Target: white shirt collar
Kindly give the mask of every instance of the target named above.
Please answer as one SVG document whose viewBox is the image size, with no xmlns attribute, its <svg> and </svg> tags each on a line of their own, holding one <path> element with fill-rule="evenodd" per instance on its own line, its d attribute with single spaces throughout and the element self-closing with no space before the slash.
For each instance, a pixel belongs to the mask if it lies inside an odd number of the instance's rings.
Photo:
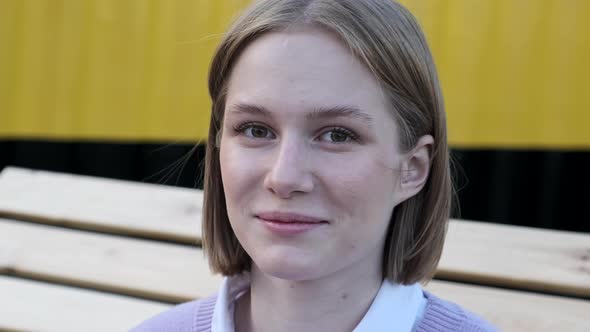
<svg viewBox="0 0 590 332">
<path fill-rule="evenodd" d="M 422 289 L 419 284 L 407 285 L 394 284 L 387 280 L 384 280 L 381 287 L 367 312 L 353 332 L 405 331 L 409 332 L 413 330 L 415 323 L 422 317 L 427 301 L 423 295 Z"/>
<path fill-rule="evenodd" d="M 224 277 L 219 291 L 214 309 L 211 332 L 235 332 L 234 319 L 234 312 L 236 300 L 247 291 L 250 286 L 250 278 L 248 273 L 243 273 L 245 274 L 231 277 Z"/>
<path fill-rule="evenodd" d="M 384 280 L 379 290 L 369 309 L 353 332 L 408 331 L 412 331 L 415 324 L 423 315 L 427 302 L 423 295 L 422 289 L 419 284 L 407 285 L 409 286 L 394 284 L 386 280 Z M 219 292 L 213 315 L 211 332 L 235 332 L 234 319 L 234 313 L 235 301 L 248 290 L 250 283 L 249 273 L 245 273 L 238 276 L 224 278 Z"/>
</svg>

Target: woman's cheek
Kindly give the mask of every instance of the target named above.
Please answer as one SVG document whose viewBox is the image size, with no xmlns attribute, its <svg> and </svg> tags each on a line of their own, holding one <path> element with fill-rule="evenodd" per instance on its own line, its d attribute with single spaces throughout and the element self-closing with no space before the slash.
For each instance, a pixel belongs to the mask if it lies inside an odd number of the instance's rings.
<svg viewBox="0 0 590 332">
<path fill-rule="evenodd" d="M 230 193 L 226 193 L 235 197 L 244 194 L 244 191 L 251 190 L 255 188 L 252 183 L 256 181 L 256 178 L 262 170 L 260 156 L 257 156 L 255 152 L 248 149 L 232 146 L 222 147 L 220 158 L 224 188 Z"/>
<path fill-rule="evenodd" d="M 324 170 L 324 174 L 323 178 L 329 180 L 325 182 L 328 190 L 336 200 L 340 201 L 339 205 L 354 207 L 359 200 L 364 200 L 367 193 L 370 189 L 372 185 L 374 175 L 366 163 L 361 160 L 357 159 L 341 163 L 339 167 L 334 167 L 329 170 Z"/>
<path fill-rule="evenodd" d="M 220 157 L 221 173 L 225 191 L 227 196 L 234 196 L 237 188 L 239 188 L 239 184 L 242 180 L 241 179 L 241 173 L 243 173 L 243 165 L 241 165 L 239 154 L 230 144 L 226 143 L 221 146 Z"/>
<path fill-rule="evenodd" d="M 345 164 L 347 166 L 337 168 L 337 173 L 333 180 L 334 192 L 339 192 L 338 196 L 343 203 L 360 208 L 368 204 L 372 208 L 375 201 L 387 200 L 391 197 L 393 189 L 393 171 L 383 166 L 383 163 L 376 161 L 375 157 L 364 156 L 356 158 Z"/>
</svg>

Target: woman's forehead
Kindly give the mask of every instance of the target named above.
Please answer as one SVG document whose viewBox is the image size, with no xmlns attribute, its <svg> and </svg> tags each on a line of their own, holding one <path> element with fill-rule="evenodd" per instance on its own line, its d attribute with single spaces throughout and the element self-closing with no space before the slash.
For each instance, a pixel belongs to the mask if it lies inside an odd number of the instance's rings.
<svg viewBox="0 0 590 332">
<path fill-rule="evenodd" d="M 368 110 L 385 107 L 385 99 L 378 83 L 366 66 L 356 59 L 344 44 L 332 34 L 317 28 L 300 30 L 269 33 L 260 37 L 247 46 L 236 62 L 229 80 L 227 100 L 228 105 L 243 104 L 263 105 L 271 110 L 278 108 L 291 108 L 311 110 L 339 106 Z"/>
</svg>

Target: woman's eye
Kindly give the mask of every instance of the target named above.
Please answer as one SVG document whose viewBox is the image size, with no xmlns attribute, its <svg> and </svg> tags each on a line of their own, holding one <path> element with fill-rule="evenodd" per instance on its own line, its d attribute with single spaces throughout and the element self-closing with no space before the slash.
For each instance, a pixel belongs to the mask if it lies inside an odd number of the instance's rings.
<svg viewBox="0 0 590 332">
<path fill-rule="evenodd" d="M 334 143 L 345 143 L 354 140 L 356 140 L 356 136 L 351 132 L 342 128 L 335 128 L 324 133 L 321 137 L 322 140 Z"/>
<path fill-rule="evenodd" d="M 244 133 L 246 136 L 254 138 L 272 138 L 272 133 L 266 128 L 262 126 L 253 124 L 248 124 L 239 128 L 239 131 Z"/>
</svg>

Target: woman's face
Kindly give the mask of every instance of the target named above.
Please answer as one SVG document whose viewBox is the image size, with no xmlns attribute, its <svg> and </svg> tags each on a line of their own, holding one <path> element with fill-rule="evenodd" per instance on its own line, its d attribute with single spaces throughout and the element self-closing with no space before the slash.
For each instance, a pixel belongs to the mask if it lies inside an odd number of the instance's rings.
<svg viewBox="0 0 590 332">
<path fill-rule="evenodd" d="M 293 31 L 266 34 L 251 43 L 242 53 L 233 69 L 229 83 L 220 148 L 220 162 L 229 219 L 235 235 L 260 270 L 275 277 L 292 280 L 313 280 L 349 269 L 367 269 L 367 264 L 379 274 L 385 235 L 394 206 L 404 198 L 397 189 L 400 165 L 403 156 L 398 150 L 398 134 L 390 109 L 378 84 L 369 71 L 349 53 L 348 49 L 330 33 L 316 28 L 307 28 Z"/>
</svg>

